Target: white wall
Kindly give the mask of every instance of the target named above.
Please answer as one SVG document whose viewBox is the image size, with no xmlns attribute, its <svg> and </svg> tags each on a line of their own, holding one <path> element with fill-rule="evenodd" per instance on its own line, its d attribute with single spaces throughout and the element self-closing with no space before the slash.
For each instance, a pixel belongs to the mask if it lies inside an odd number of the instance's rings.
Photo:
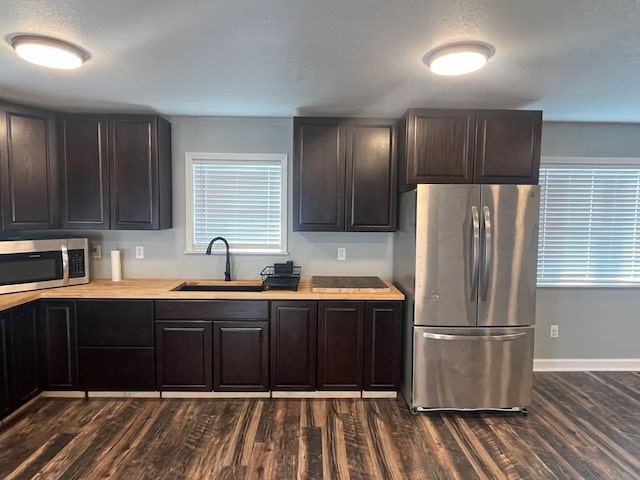
<svg viewBox="0 0 640 480">
<path fill-rule="evenodd" d="M 204 118 L 174 117 L 170 119 L 172 126 L 173 176 L 173 229 L 155 232 L 133 231 L 88 231 L 89 239 L 101 242 L 105 253 L 102 260 L 92 262 L 92 278 L 108 278 L 110 274 L 109 249 L 123 249 L 123 270 L 125 278 L 167 278 L 222 279 L 224 270 L 224 255 L 185 254 L 185 209 L 184 162 L 185 152 L 287 153 L 289 157 L 289 193 L 292 191 L 292 118 Z M 289 217 L 288 236 L 289 256 L 259 255 L 232 255 L 232 279 L 256 279 L 264 266 L 289 259 L 302 266 L 302 277 L 309 277 L 314 274 L 335 275 L 376 275 L 386 279 L 391 278 L 392 233 L 334 233 L 292 232 Z M 135 245 L 145 246 L 145 260 L 136 260 L 134 254 Z M 347 260 L 337 262 L 337 247 L 347 247 Z M 289 194 L 289 213 L 291 210 L 291 194 Z"/>
<path fill-rule="evenodd" d="M 640 288 L 539 288 L 537 297 L 535 358 L 568 358 L 588 359 L 619 358 L 640 358 Z M 640 124 L 548 123 L 543 125 L 542 142 L 542 156 L 625 157 L 640 158 Z M 559 325 L 559 336 L 556 340 L 549 337 L 549 327 L 552 323 Z"/>
</svg>

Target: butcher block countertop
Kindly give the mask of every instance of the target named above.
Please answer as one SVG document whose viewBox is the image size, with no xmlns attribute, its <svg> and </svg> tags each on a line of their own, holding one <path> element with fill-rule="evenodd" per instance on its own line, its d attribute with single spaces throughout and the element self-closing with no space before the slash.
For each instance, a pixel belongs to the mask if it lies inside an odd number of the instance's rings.
<svg viewBox="0 0 640 480">
<path fill-rule="evenodd" d="M 388 281 L 383 282 L 389 287 L 389 291 L 341 292 L 313 292 L 310 280 L 301 280 L 297 291 L 285 290 L 270 290 L 258 292 L 211 292 L 171 291 L 184 282 L 208 285 L 225 285 L 229 283 L 239 285 L 260 285 L 260 280 L 234 281 L 230 282 L 218 281 L 176 279 L 127 279 L 117 282 L 99 279 L 83 285 L 40 290 L 29 292 L 0 295 L 0 311 L 39 299 L 196 299 L 200 300 L 213 299 L 250 300 L 376 300 L 387 301 L 392 300 L 399 301 L 404 300 L 404 295 Z"/>
</svg>

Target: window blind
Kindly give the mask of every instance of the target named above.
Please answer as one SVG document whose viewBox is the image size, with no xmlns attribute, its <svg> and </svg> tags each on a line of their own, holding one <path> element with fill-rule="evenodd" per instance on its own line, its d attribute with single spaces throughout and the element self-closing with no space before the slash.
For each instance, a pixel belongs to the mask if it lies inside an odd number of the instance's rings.
<svg viewBox="0 0 640 480">
<path fill-rule="evenodd" d="M 609 286 L 640 285 L 640 166 L 619 165 L 542 165 L 540 172 L 541 198 L 538 267 L 538 286 Z"/>
<path fill-rule="evenodd" d="M 286 156 L 278 155 L 264 155 L 262 160 L 236 158 L 228 160 L 224 159 L 191 159 L 192 221 L 192 250 L 199 251 L 204 250 L 212 238 L 219 236 L 226 238 L 233 252 L 263 252 L 280 253 L 285 252 L 283 202 L 284 170 L 286 166 Z"/>
</svg>

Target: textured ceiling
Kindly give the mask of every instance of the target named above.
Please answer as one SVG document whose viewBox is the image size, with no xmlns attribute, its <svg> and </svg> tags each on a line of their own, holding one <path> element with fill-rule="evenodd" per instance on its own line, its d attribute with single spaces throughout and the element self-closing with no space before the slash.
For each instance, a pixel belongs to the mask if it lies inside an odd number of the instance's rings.
<svg viewBox="0 0 640 480">
<path fill-rule="evenodd" d="M 640 122 L 640 0 L 183 0 L 49 0 L 0 0 L 0 93 L 0 98 L 75 111 L 153 111 L 168 115 L 229 116 L 285 116 L 319 114 L 379 116 L 398 116 L 409 107 L 518 108 L 543 109 L 545 120 Z M 15 33 L 38 33 L 67 39 L 90 52 L 91 58 L 79 71 L 51 71 L 21 61 L 5 40 Z M 423 54 L 439 45 L 460 40 L 476 40 L 494 44 L 496 52 L 483 71 L 457 78 L 436 77 L 422 63 Z"/>
</svg>

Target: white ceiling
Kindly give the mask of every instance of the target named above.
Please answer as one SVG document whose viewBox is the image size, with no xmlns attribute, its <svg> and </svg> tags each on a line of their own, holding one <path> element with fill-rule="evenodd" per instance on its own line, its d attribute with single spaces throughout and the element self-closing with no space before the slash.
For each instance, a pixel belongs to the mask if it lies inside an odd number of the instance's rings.
<svg viewBox="0 0 640 480">
<path fill-rule="evenodd" d="M 231 116 L 351 115 L 368 116 L 399 116 L 409 107 L 492 108 L 543 109 L 545 120 L 576 121 L 640 122 L 640 0 L 111 0 L 0 0 L 0 98 L 72 111 L 153 111 L 166 115 Z M 16 33 L 38 33 L 66 39 L 90 51 L 91 59 L 78 71 L 51 71 L 21 61 L 5 40 Z M 497 50 L 483 71 L 456 78 L 436 77 L 421 62 L 425 53 L 441 44 L 463 40 L 490 42 Z"/>
</svg>

